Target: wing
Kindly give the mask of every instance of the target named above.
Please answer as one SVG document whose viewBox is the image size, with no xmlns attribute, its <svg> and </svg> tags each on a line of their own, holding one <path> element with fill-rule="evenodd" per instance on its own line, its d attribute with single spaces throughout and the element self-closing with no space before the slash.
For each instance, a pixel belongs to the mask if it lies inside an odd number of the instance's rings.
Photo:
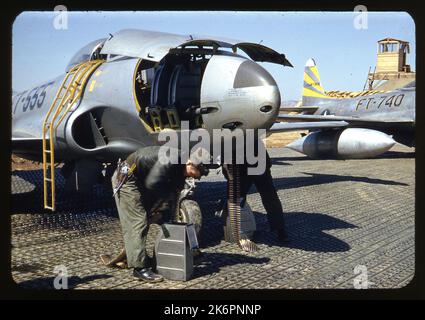
<svg viewBox="0 0 425 320">
<path fill-rule="evenodd" d="M 344 121 L 332 121 L 322 122 L 316 121 L 318 122 L 301 122 L 281 123 L 277 123 L 273 124 L 269 131 L 272 132 L 297 131 L 298 130 L 309 130 L 329 128 L 334 128 L 345 127 L 349 124 Z"/>
<path fill-rule="evenodd" d="M 306 122 L 327 122 L 331 121 L 336 122 L 342 121 L 347 123 L 347 126 L 352 127 L 361 126 L 382 128 L 389 127 L 400 126 L 413 125 L 414 121 L 410 119 L 402 119 L 392 120 L 390 119 L 378 120 L 375 118 L 371 118 L 363 117 L 359 118 L 347 116 L 321 115 L 288 115 L 284 114 L 278 116 L 278 120 L 285 121 L 295 121 L 295 123 Z"/>
</svg>

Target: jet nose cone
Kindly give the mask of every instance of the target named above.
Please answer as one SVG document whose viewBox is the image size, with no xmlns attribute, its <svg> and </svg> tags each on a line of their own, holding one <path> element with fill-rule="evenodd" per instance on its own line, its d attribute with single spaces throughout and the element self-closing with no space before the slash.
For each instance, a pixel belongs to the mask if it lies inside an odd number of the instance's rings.
<svg viewBox="0 0 425 320">
<path fill-rule="evenodd" d="M 240 65 L 234 80 L 233 87 L 235 89 L 247 90 L 251 94 L 252 108 L 245 110 L 246 116 L 249 120 L 250 128 L 259 128 L 268 129 L 275 121 L 279 111 L 281 99 L 279 90 L 277 86 L 276 82 L 269 72 L 253 61 L 247 60 Z"/>
<path fill-rule="evenodd" d="M 268 129 L 275 122 L 280 106 L 280 93 L 275 80 L 264 68 L 253 61 L 247 59 L 239 56 L 215 55 L 209 60 L 203 75 L 201 89 L 201 107 L 216 111 L 207 113 L 202 115 L 202 119 L 205 126 L 208 130 L 225 128 L 256 129 Z"/>
<path fill-rule="evenodd" d="M 255 87 L 262 86 L 277 86 L 276 82 L 270 74 L 266 70 L 256 63 L 252 61 L 248 60 L 242 63 L 239 67 L 236 75 L 234 81 L 233 86 L 235 89 L 238 88 Z"/>
</svg>

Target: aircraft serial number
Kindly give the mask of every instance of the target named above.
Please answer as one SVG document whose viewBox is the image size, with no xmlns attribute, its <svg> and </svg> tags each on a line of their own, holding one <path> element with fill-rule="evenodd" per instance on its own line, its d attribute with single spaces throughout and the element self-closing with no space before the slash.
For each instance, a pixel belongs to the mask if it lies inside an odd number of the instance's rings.
<svg viewBox="0 0 425 320">
<path fill-rule="evenodd" d="M 44 102 L 46 94 L 46 89 L 55 82 L 50 82 L 45 84 L 44 84 L 31 90 L 27 90 L 23 92 L 18 94 L 14 108 L 13 113 L 14 115 L 19 104 L 21 104 L 23 113 L 28 110 L 32 110 L 36 107 L 40 109 Z"/>
<path fill-rule="evenodd" d="M 377 97 L 373 97 L 361 99 L 358 102 L 356 108 L 356 112 L 361 107 L 367 110 L 371 107 L 376 107 L 378 109 L 384 106 L 386 106 L 390 108 L 392 107 L 396 107 L 400 106 L 403 100 L 404 96 L 404 94 L 398 94 L 400 95 L 385 96 Z"/>
</svg>

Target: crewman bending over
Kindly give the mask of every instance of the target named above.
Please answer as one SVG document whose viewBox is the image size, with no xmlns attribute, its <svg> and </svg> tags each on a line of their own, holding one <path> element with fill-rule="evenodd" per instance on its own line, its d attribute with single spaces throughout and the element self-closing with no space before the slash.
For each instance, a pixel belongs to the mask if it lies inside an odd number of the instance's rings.
<svg viewBox="0 0 425 320">
<path fill-rule="evenodd" d="M 186 177 L 192 177 L 198 179 L 203 175 L 208 175 L 208 170 L 201 162 L 197 163 L 189 159 L 186 163 L 182 164 L 178 161 L 166 162 L 159 158 L 160 146 L 150 146 L 141 148 L 128 156 L 126 160 L 120 163 L 112 178 L 112 184 L 115 194 L 115 199 L 122 228 L 128 267 L 133 269 L 133 275 L 138 279 L 150 282 L 162 282 L 163 277 L 153 272 L 147 263 L 146 248 L 146 242 L 149 226 L 149 221 L 154 213 L 160 211 L 163 216 L 162 221 L 170 221 L 174 215 L 179 192 L 183 189 Z"/>
</svg>

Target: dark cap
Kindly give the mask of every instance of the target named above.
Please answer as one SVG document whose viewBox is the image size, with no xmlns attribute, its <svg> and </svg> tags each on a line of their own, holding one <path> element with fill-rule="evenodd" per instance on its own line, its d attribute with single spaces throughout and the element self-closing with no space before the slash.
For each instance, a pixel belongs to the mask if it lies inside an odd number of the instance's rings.
<svg viewBox="0 0 425 320">
<path fill-rule="evenodd" d="M 198 163 L 200 164 L 193 164 L 199 171 L 202 177 L 203 176 L 207 176 L 209 173 L 209 169 L 202 163 Z"/>
</svg>

